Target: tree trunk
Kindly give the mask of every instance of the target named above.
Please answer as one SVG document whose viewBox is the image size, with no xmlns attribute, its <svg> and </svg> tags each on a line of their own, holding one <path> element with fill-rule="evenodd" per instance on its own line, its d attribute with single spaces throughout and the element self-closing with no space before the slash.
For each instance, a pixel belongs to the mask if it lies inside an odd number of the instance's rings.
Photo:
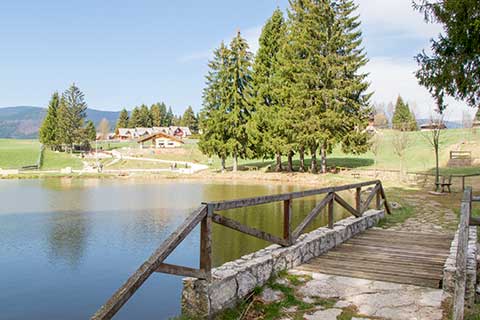
<svg viewBox="0 0 480 320">
<path fill-rule="evenodd" d="M 281 155 L 280 153 L 276 153 L 276 162 L 275 171 L 277 172 L 281 172 L 282 170 L 282 162 Z"/>
<path fill-rule="evenodd" d="M 305 151 L 303 147 L 301 147 L 299 151 L 300 160 L 300 164 L 299 171 L 301 172 L 305 172 Z"/>
<path fill-rule="evenodd" d="M 237 153 L 234 153 L 233 160 L 233 172 L 237 172 L 238 168 L 238 157 Z"/>
<path fill-rule="evenodd" d="M 326 144 L 324 143 L 321 148 L 321 172 L 325 174 L 326 172 L 327 174 L 327 161 L 326 156 L 327 158 L 326 151 Z"/>
<path fill-rule="evenodd" d="M 222 173 L 225 172 L 226 168 L 226 162 L 225 157 L 222 157 L 221 160 Z"/>
<path fill-rule="evenodd" d="M 435 182 L 435 191 L 438 192 L 440 188 L 439 183 L 440 178 L 439 175 L 439 148 L 438 144 L 435 144 L 435 155 L 436 165 Z"/>
<path fill-rule="evenodd" d="M 317 148 L 316 146 L 311 148 L 311 173 L 315 173 L 314 174 L 318 172 L 318 167 L 316 155 Z"/>
<path fill-rule="evenodd" d="M 288 172 L 293 172 L 293 157 L 294 153 L 293 151 L 289 151 L 288 156 Z"/>
</svg>

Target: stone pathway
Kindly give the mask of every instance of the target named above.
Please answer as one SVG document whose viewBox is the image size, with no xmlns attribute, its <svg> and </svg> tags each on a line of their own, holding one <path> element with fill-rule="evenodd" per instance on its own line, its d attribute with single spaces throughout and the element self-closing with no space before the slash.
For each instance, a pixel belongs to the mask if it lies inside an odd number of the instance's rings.
<svg viewBox="0 0 480 320">
<path fill-rule="evenodd" d="M 439 196 L 434 196 L 420 191 L 418 194 L 405 194 L 402 198 L 402 202 L 414 207 L 414 215 L 402 223 L 389 227 L 390 230 L 419 232 L 426 233 L 454 233 L 456 229 L 458 221 L 457 215 L 453 210 L 441 202 L 445 201 L 449 202 L 460 203 L 459 201 L 451 199 L 451 195 Z"/>
<path fill-rule="evenodd" d="M 355 310 L 356 316 L 351 319 L 380 319 L 403 320 L 409 319 L 428 320 L 442 320 L 441 304 L 443 299 L 442 290 L 415 286 L 352 278 L 308 272 L 292 269 L 289 273 L 295 275 L 307 275 L 310 279 L 297 288 L 298 295 L 308 302 L 318 298 L 325 299 L 334 299 L 338 300 L 332 308 L 315 311 L 304 315 L 304 319 L 311 320 L 324 320 L 335 319 L 347 308 Z"/>
</svg>

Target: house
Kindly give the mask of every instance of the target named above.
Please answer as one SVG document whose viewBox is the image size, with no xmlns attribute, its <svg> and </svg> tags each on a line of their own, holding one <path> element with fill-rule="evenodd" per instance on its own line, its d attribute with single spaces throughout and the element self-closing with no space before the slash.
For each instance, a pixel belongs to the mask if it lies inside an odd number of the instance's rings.
<svg viewBox="0 0 480 320">
<path fill-rule="evenodd" d="M 144 143 L 151 141 L 151 148 L 159 149 L 162 148 L 172 148 L 181 147 L 184 143 L 182 140 L 176 137 L 166 134 L 162 132 L 157 132 L 152 134 L 141 137 L 137 141 L 142 149 L 146 147 Z"/>
<path fill-rule="evenodd" d="M 442 122 L 441 123 L 429 122 L 431 123 L 427 123 L 420 125 L 420 130 L 423 131 L 428 131 L 438 129 L 440 130 L 447 129 L 446 125 Z"/>
<path fill-rule="evenodd" d="M 154 133 L 153 128 L 152 128 L 139 127 L 134 129 L 134 138 L 138 138 L 137 139 L 144 136 L 150 135 Z"/>
<path fill-rule="evenodd" d="M 116 136 L 117 139 L 122 140 L 130 140 L 134 138 L 134 129 L 128 128 L 118 128 Z"/>
</svg>

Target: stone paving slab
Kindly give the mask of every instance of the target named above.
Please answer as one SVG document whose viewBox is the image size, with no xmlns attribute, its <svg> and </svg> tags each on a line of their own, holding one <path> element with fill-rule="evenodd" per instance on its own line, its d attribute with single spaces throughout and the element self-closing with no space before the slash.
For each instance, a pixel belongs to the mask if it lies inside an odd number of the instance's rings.
<svg viewBox="0 0 480 320">
<path fill-rule="evenodd" d="M 441 289 L 437 289 L 408 285 L 330 275 L 312 272 L 308 272 L 292 268 L 289 273 L 296 275 L 307 275 L 312 278 L 297 288 L 297 293 L 307 299 L 321 298 L 326 299 L 330 298 L 339 299 L 334 308 L 318 311 L 309 315 L 305 315 L 305 319 L 309 320 L 320 319 L 336 319 L 336 315 L 339 309 L 348 306 L 353 306 L 358 310 L 358 314 L 367 319 L 414 320 L 442 320 L 442 301 L 447 298 Z"/>
</svg>

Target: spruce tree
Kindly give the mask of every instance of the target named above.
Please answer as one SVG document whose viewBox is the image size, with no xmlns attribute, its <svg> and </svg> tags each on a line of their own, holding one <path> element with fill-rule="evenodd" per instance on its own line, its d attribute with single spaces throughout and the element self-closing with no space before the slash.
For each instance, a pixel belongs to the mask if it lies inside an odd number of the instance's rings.
<svg viewBox="0 0 480 320">
<path fill-rule="evenodd" d="M 62 100 L 65 108 L 61 108 L 63 114 L 64 130 L 68 130 L 69 133 L 63 132 L 67 136 L 66 140 L 67 140 L 66 144 L 70 145 L 72 151 L 73 149 L 73 143 L 81 143 L 84 139 L 84 123 L 86 116 L 87 105 L 84 99 L 84 95 L 74 83 L 62 94 Z"/>
<path fill-rule="evenodd" d="M 169 107 L 165 117 L 166 119 L 165 126 L 172 126 L 173 124 L 174 118 L 175 116 L 173 112 L 171 107 Z"/>
<path fill-rule="evenodd" d="M 134 128 L 139 127 L 141 126 L 140 119 L 140 111 L 138 107 L 135 107 L 132 111 L 129 119 L 128 126 L 130 128 Z"/>
<path fill-rule="evenodd" d="M 159 103 L 154 103 L 150 108 L 150 113 L 152 121 L 152 125 L 156 127 L 158 127 L 162 126 L 162 115 L 160 105 Z"/>
<path fill-rule="evenodd" d="M 416 121 L 411 112 L 408 104 L 404 102 L 403 98 L 400 95 L 397 99 L 395 106 L 395 110 L 393 115 L 392 122 L 393 128 L 398 130 L 405 131 L 409 131 L 416 130 L 417 124 L 416 126 Z"/>
<path fill-rule="evenodd" d="M 251 117 L 254 110 L 252 103 L 252 54 L 249 50 L 248 42 L 242 37 L 239 31 L 236 37 L 234 37 L 230 44 L 230 59 L 227 71 L 230 82 L 230 86 L 226 87 L 229 101 L 226 126 L 229 133 L 228 145 L 231 150 L 233 159 L 233 171 L 237 171 L 239 158 L 245 159 L 253 157 L 253 149 L 249 138 L 248 129 L 251 124 Z"/>
<path fill-rule="evenodd" d="M 116 131 L 120 128 L 128 128 L 129 126 L 129 116 L 128 112 L 125 108 L 123 109 L 122 109 L 119 115 L 116 126 Z"/>
<path fill-rule="evenodd" d="M 57 140 L 60 145 L 62 145 L 62 149 L 67 152 L 68 147 L 72 147 L 75 140 L 75 134 L 72 128 L 73 126 L 71 113 L 63 97 L 60 100 L 57 115 Z"/>
<path fill-rule="evenodd" d="M 254 115 L 255 130 L 250 133 L 256 146 L 256 155 L 259 157 L 270 157 L 275 156 L 276 162 L 276 171 L 282 171 L 282 155 L 287 154 L 290 150 L 290 145 L 285 132 L 284 122 L 286 121 L 283 107 L 274 91 L 275 83 L 275 77 L 277 73 L 278 63 L 278 53 L 286 35 L 285 22 L 281 10 L 276 9 L 272 15 L 267 21 L 262 30 L 259 40 L 259 48 L 256 55 L 253 70 L 252 82 L 254 94 L 254 101 L 257 111 Z M 280 87 L 283 85 L 278 83 Z"/>
<path fill-rule="evenodd" d="M 149 108 L 146 105 L 142 104 L 139 110 L 138 118 L 138 122 L 140 127 L 148 127 L 146 128 L 152 127 L 152 119 Z"/>
<path fill-rule="evenodd" d="M 160 108 L 161 126 L 169 126 L 168 123 L 167 114 L 167 110 L 166 106 L 164 102 L 161 102 L 159 105 Z"/>
<path fill-rule="evenodd" d="M 195 129 L 197 121 L 195 114 L 192 107 L 190 105 L 185 111 L 182 117 L 180 122 L 182 126 L 188 127 L 193 130 L 194 129 Z"/>
<path fill-rule="evenodd" d="M 58 92 L 54 92 L 52 96 L 48 106 L 47 114 L 40 128 L 39 133 L 39 139 L 41 143 L 53 149 L 56 149 L 58 144 L 57 133 L 57 128 L 58 124 L 57 121 L 57 117 L 59 105 L 60 100 Z"/>
<path fill-rule="evenodd" d="M 200 116 L 200 120 L 199 124 L 203 134 L 200 136 L 199 147 L 202 152 L 209 156 L 217 155 L 221 160 L 222 171 L 226 169 L 225 163 L 227 157 L 231 155 L 231 150 L 227 143 L 229 139 L 229 132 L 226 126 L 227 114 L 229 107 L 229 98 L 227 93 L 227 89 L 231 82 L 228 76 L 228 71 L 230 59 L 230 51 L 222 42 L 219 48 L 214 51 L 213 58 L 208 64 L 209 70 L 206 76 L 206 86 L 203 92 L 203 107 Z"/>
</svg>

